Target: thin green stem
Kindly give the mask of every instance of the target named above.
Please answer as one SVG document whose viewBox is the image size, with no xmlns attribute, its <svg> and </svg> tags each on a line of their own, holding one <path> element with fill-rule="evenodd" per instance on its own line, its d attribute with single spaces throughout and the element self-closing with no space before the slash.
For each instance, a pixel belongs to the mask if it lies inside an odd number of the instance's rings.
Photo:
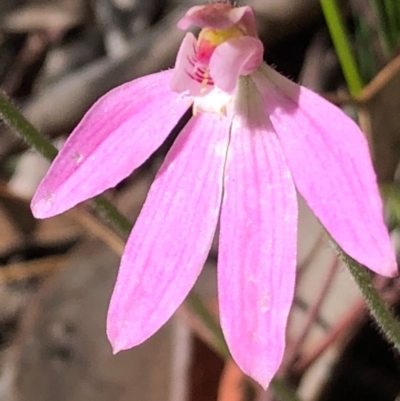
<svg viewBox="0 0 400 401">
<path fill-rule="evenodd" d="M 13 104 L 0 92 L 0 115 L 8 125 L 14 129 L 24 140 L 42 155 L 49 160 L 53 160 L 57 154 L 57 149 L 46 139 L 39 133 L 33 125 L 29 123 Z M 195 311 L 197 315 L 211 332 L 215 340 L 215 351 L 224 359 L 230 358 L 230 354 L 221 330 L 220 326 L 206 307 L 198 295 L 192 291 L 187 298 L 190 307 Z M 105 214 L 107 218 L 119 231 L 125 235 L 129 233 L 132 225 L 115 207 L 104 198 L 100 196 L 94 199 L 95 205 L 101 209 Z M 302 401 L 289 386 L 283 381 L 279 379 L 274 379 L 269 386 L 280 401 Z"/>
<path fill-rule="evenodd" d="M 357 51 L 359 69 L 365 82 L 371 81 L 375 76 L 378 70 L 378 64 L 374 50 L 371 44 L 371 33 L 369 25 L 362 18 L 358 18 L 355 22 L 356 25 L 355 30 L 355 44 Z"/>
<path fill-rule="evenodd" d="M 382 0 L 370 0 L 371 7 L 374 12 L 376 23 L 376 28 L 379 40 L 385 59 L 388 60 L 390 53 L 391 46 L 390 43 L 391 42 L 390 37 L 390 30 L 387 24 L 387 18 L 385 18 L 384 11 L 382 7 Z"/>
<path fill-rule="evenodd" d="M 102 196 L 97 196 L 96 198 L 92 199 L 92 201 L 97 210 L 104 214 L 105 218 L 124 236 L 127 236 L 130 232 L 132 228 L 131 222 L 124 216 L 107 200 Z"/>
<path fill-rule="evenodd" d="M 8 125 L 18 133 L 26 142 L 29 145 L 49 160 L 53 160 L 57 154 L 57 150 L 51 143 L 38 133 L 36 129 L 19 111 L 6 96 L 6 95 L 0 92 L 0 116 L 4 121 Z"/>
<path fill-rule="evenodd" d="M 396 42 L 399 32 L 397 28 L 397 23 L 396 8 L 394 0 L 383 0 L 384 8 L 384 13 L 387 20 L 388 32 L 388 42 L 390 42 L 390 53 L 391 53 L 395 50 Z M 389 57 L 392 55 L 390 54 Z"/>
<path fill-rule="evenodd" d="M 396 44 L 400 43 L 399 40 L 400 42 L 400 3 L 399 1 L 395 1 L 395 3 L 394 3 L 396 7 L 395 13 L 396 17 L 397 35 L 397 39 Z"/>
<path fill-rule="evenodd" d="M 382 299 L 373 284 L 370 274 L 365 266 L 362 265 L 357 262 L 344 253 L 340 248 L 338 248 L 342 258 L 360 289 L 371 313 L 380 328 L 390 343 L 392 343 L 397 350 L 400 351 L 400 324 L 399 322 Z"/>
<path fill-rule="evenodd" d="M 277 398 L 281 401 L 302 401 L 287 384 L 286 382 L 280 379 L 274 378 L 269 386 Z"/>
<path fill-rule="evenodd" d="M 352 51 L 342 16 L 335 0 L 319 0 L 330 32 L 331 37 L 335 47 L 350 94 L 354 97 L 358 96 L 362 90 L 364 86 L 355 58 Z"/>
<path fill-rule="evenodd" d="M 214 349 L 223 359 L 227 359 L 230 357 L 230 353 L 228 347 L 226 343 L 220 326 L 214 317 L 209 310 L 204 304 L 199 296 L 193 291 L 188 295 L 186 301 L 190 308 L 195 312 L 196 316 L 200 317 L 204 325 L 209 329 L 212 334 L 214 338 Z"/>
<path fill-rule="evenodd" d="M 394 184 L 381 184 L 379 188 L 387 209 L 389 213 L 390 223 L 388 223 L 396 227 L 400 227 L 400 189 Z"/>
</svg>

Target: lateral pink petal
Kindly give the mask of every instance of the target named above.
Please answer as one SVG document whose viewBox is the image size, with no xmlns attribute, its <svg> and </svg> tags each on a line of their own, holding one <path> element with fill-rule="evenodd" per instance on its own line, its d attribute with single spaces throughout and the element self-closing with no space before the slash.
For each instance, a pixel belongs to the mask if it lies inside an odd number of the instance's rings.
<svg viewBox="0 0 400 401">
<path fill-rule="evenodd" d="M 394 251 L 383 218 L 382 203 L 378 189 L 376 177 L 372 164 L 367 142 L 359 127 L 338 108 L 311 91 L 288 80 L 270 68 L 265 66 L 260 73 L 253 74 L 255 81 L 262 94 L 267 111 L 277 133 L 297 188 L 326 229 L 344 251 L 353 258 L 377 273 L 387 276 L 397 275 L 397 268 Z"/>
<path fill-rule="evenodd" d="M 218 290 L 220 307 L 221 325 L 232 356 L 242 370 L 266 388 L 279 367 L 282 359 L 285 347 L 285 333 L 288 315 L 292 302 L 294 292 L 296 257 L 297 215 L 297 202 L 295 188 L 278 140 L 272 126 L 260 104 L 248 104 L 248 123 L 246 114 L 236 118 L 233 123 L 225 176 L 225 186 L 221 213 L 218 270 Z"/>
<path fill-rule="evenodd" d="M 262 62 L 263 58 L 263 47 L 262 43 L 259 39 L 251 37 L 239 37 L 230 39 L 217 47 L 212 54 L 209 65 L 210 70 L 210 74 L 216 86 L 226 93 L 231 93 L 235 90 L 239 76 L 250 74 L 258 68 Z"/>
<path fill-rule="evenodd" d="M 189 31 L 184 37 L 177 55 L 174 71 L 170 84 L 171 90 L 179 93 L 183 93 L 186 95 L 197 96 L 204 95 L 206 89 L 210 90 L 212 88 L 206 88 L 203 84 L 205 72 L 207 67 L 198 62 L 196 50 L 197 41 L 193 34 Z"/>
<path fill-rule="evenodd" d="M 229 126 L 228 119 L 209 114 L 194 116 L 179 136 L 165 160 L 150 190 L 145 204 L 130 236 L 125 249 L 108 313 L 107 333 L 115 352 L 132 347 L 146 340 L 166 322 L 184 299 L 193 285 L 206 260 L 216 228 L 219 215 L 223 182 L 223 170 L 228 146 Z"/>
<path fill-rule="evenodd" d="M 82 201 L 92 197 L 117 184 L 145 161 L 161 144 L 189 106 L 178 97 L 180 96 L 169 89 L 169 83 L 174 71 L 170 70 L 141 78 L 125 84 L 109 92 L 94 104 L 73 132 L 56 158 L 38 189 L 32 201 L 32 210 L 36 218 L 48 217 L 61 213 Z"/>
</svg>

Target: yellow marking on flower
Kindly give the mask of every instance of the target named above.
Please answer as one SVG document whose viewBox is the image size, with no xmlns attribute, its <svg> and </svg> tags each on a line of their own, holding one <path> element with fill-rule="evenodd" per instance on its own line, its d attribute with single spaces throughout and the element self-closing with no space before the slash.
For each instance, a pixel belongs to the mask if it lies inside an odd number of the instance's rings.
<svg viewBox="0 0 400 401">
<path fill-rule="evenodd" d="M 236 26 L 231 27 L 223 30 L 214 29 L 210 28 L 204 28 L 200 33 L 198 39 L 198 43 L 202 42 L 203 40 L 208 42 L 214 48 L 226 41 L 230 39 L 235 37 L 239 37 L 243 36 L 243 32 Z"/>
<path fill-rule="evenodd" d="M 217 47 L 226 41 L 232 38 L 244 36 L 242 30 L 237 26 L 233 26 L 223 30 L 210 28 L 206 28 L 202 29 L 198 37 L 197 44 L 197 60 L 206 65 L 207 65 L 210 59 L 212 54 Z M 201 91 L 203 93 L 207 91 L 209 85 L 212 80 L 209 73 L 208 67 L 204 72 L 201 83 L 202 86 Z"/>
<path fill-rule="evenodd" d="M 215 29 L 211 28 L 206 28 L 202 29 L 198 37 L 197 44 L 197 56 L 199 61 L 207 64 L 214 50 L 220 45 L 228 40 L 237 37 L 245 36 L 244 35 L 241 29 L 237 26 L 232 26 L 232 27 L 222 30 Z"/>
</svg>

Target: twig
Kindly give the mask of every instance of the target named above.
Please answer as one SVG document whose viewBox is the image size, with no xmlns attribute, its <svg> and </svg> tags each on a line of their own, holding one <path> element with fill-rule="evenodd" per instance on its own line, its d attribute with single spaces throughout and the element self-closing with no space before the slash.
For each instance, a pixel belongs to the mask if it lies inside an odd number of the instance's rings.
<svg viewBox="0 0 400 401">
<path fill-rule="evenodd" d="M 347 336 L 350 331 L 354 330 L 354 327 L 364 319 L 366 315 L 365 300 L 361 300 L 356 303 L 340 322 L 331 329 L 323 340 L 307 355 L 301 357 L 294 365 L 292 369 L 293 374 L 300 376 L 323 354 L 330 346 L 341 338 Z"/>
<path fill-rule="evenodd" d="M 55 256 L 50 256 L 39 259 L 17 263 L 11 264 L 0 268 L 0 282 L 9 284 L 14 282 L 32 278 L 35 277 L 46 276 L 53 273 L 59 269 L 61 264 L 65 259 L 65 257 Z"/>
<path fill-rule="evenodd" d="M 282 366 L 283 372 L 291 368 L 296 358 L 300 351 L 303 344 L 315 322 L 315 318 L 319 315 L 320 309 L 329 293 L 329 288 L 336 274 L 339 263 L 339 258 L 335 255 L 322 284 L 318 291 L 315 302 L 308 310 L 305 316 L 305 322 L 301 332 L 297 339 L 286 348 L 286 356 Z"/>
</svg>

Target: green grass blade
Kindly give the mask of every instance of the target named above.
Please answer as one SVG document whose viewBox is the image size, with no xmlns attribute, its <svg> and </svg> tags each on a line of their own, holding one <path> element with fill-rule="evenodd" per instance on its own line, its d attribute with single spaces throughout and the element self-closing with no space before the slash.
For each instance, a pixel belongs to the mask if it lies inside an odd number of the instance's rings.
<svg viewBox="0 0 400 401">
<path fill-rule="evenodd" d="M 330 32 L 331 37 L 335 47 L 341 66 L 350 94 L 354 97 L 359 95 L 363 88 L 364 84 L 354 56 L 351 47 L 348 35 L 344 23 L 343 18 L 337 5 L 336 0 L 319 0 Z"/>
</svg>

